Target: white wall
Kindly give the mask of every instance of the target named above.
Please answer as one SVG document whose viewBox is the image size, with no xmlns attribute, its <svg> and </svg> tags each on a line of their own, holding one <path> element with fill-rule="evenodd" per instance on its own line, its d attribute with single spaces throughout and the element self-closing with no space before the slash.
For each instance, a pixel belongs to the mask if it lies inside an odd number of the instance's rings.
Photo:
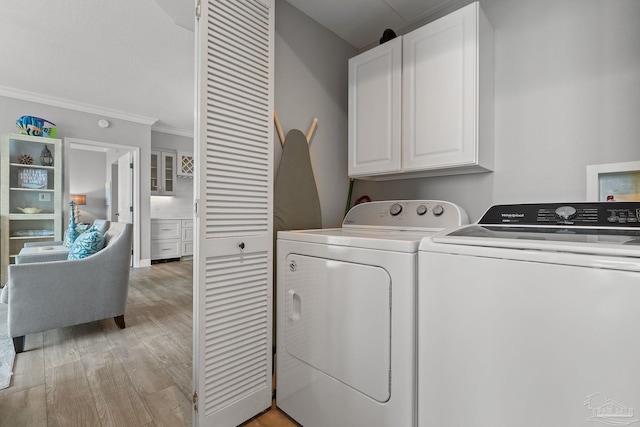
<svg viewBox="0 0 640 427">
<path fill-rule="evenodd" d="M 105 184 L 107 174 L 106 171 L 106 153 L 102 152 L 76 149 L 69 149 L 68 153 L 69 171 L 68 182 L 69 180 L 69 193 L 72 195 L 77 194 L 86 195 L 86 205 L 77 206 L 81 215 L 80 220 L 86 224 L 92 224 L 95 219 L 109 219 L 106 215 Z M 64 200 L 65 204 L 69 200 Z"/>
<path fill-rule="evenodd" d="M 276 0 L 275 73 L 275 107 L 285 135 L 290 129 L 299 129 L 306 135 L 314 118 L 318 118 L 318 125 L 309 147 L 311 160 L 320 199 L 323 227 L 336 227 L 342 223 L 349 184 L 347 173 L 347 117 L 348 59 L 357 54 L 357 50 L 283 0 Z M 274 135 L 276 172 L 282 152 L 278 136 Z"/>
<path fill-rule="evenodd" d="M 353 200 L 365 193 L 375 200 L 395 198 L 426 198 L 451 200 L 460 204 L 469 212 L 472 220 L 477 220 L 490 205 L 502 203 L 585 201 L 586 183 L 585 165 L 640 160 L 640 48 L 640 0 L 481 0 L 481 6 L 493 26 L 495 34 L 495 173 L 382 182 L 356 181 Z M 449 8 L 447 12 L 469 2 L 461 1 Z"/>
</svg>

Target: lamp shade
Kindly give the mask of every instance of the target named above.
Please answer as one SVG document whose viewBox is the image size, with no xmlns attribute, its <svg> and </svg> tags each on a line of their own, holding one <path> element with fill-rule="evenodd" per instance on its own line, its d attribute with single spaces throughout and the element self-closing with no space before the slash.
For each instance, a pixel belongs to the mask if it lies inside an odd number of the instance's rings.
<svg viewBox="0 0 640 427">
<path fill-rule="evenodd" d="M 71 200 L 77 205 L 86 205 L 86 195 L 71 195 Z"/>
</svg>

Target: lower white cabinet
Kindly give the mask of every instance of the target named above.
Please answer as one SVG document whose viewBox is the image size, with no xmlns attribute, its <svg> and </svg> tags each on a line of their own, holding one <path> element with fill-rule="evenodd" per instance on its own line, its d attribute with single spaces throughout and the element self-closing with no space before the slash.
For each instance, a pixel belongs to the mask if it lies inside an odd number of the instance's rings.
<svg viewBox="0 0 640 427">
<path fill-rule="evenodd" d="M 151 219 L 151 261 L 178 258 L 193 255 L 193 219 Z"/>
<path fill-rule="evenodd" d="M 177 258 L 181 257 L 181 220 L 169 219 L 151 219 L 151 260 L 155 260 Z"/>
<path fill-rule="evenodd" d="M 183 219 L 181 222 L 181 256 L 193 256 L 193 231 L 194 231 L 192 218 L 187 220 Z"/>
</svg>

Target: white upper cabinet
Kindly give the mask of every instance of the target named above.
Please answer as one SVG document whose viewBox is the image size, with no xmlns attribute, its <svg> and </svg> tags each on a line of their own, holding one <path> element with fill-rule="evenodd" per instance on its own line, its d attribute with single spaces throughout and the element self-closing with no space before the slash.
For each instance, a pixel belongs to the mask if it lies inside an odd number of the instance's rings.
<svg viewBox="0 0 640 427">
<path fill-rule="evenodd" d="M 175 185 L 177 176 L 176 169 L 176 154 L 172 152 L 158 151 L 151 151 L 151 172 L 150 191 L 151 195 L 175 195 Z"/>
<path fill-rule="evenodd" d="M 399 37 L 349 60 L 349 176 L 396 172 L 401 171 L 401 99 L 402 77 L 402 41 Z"/>
<path fill-rule="evenodd" d="M 195 168 L 194 157 L 193 152 L 178 150 L 177 153 L 177 176 L 185 178 L 193 178 Z"/>
<path fill-rule="evenodd" d="M 359 114 L 353 114 L 350 108 L 349 176 L 363 179 L 391 179 L 445 175 L 491 171 L 493 166 L 493 38 L 491 26 L 476 2 L 402 36 L 402 57 L 401 100 L 394 104 L 388 103 L 387 117 L 378 104 L 386 100 L 382 77 L 376 84 L 378 99 L 354 100 L 354 95 L 361 96 L 363 88 L 372 83 L 360 80 L 361 75 L 355 74 L 352 69 L 370 50 L 350 60 L 350 103 L 366 105 L 368 109 L 362 107 Z M 401 160 L 394 169 L 381 162 L 370 162 L 370 168 L 357 168 L 363 159 L 378 158 L 385 148 L 389 153 L 400 153 Z M 395 135 L 391 139 L 383 132 L 382 123 L 395 123 L 395 115 L 401 115 L 401 137 Z M 362 129 L 373 125 L 372 133 L 352 133 L 351 129 Z M 378 115 L 364 113 L 374 109 Z M 381 65 L 376 72 L 385 73 Z M 383 48 L 385 44 L 371 50 Z M 397 38 L 392 42 L 401 43 Z"/>
</svg>

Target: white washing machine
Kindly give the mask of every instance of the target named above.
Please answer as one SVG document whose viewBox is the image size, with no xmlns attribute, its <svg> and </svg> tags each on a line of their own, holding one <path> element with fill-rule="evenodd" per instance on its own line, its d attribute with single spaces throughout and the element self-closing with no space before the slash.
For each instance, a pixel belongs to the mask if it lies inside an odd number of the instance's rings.
<svg viewBox="0 0 640 427">
<path fill-rule="evenodd" d="M 418 317 L 418 426 L 423 427 L 525 427 L 558 426 L 564 427 L 640 425 L 640 203 L 597 203 L 505 205 L 491 207 L 478 224 L 431 236 L 422 241 L 419 254 Z"/>
<path fill-rule="evenodd" d="M 279 408 L 304 427 L 414 426 L 416 417 L 415 296 L 418 245 L 421 239 L 428 234 L 468 222 L 467 215 L 459 206 L 443 201 L 386 201 L 361 204 L 352 208 L 344 219 L 342 228 L 279 232 L 277 244 L 277 339 L 276 401 Z"/>
</svg>

